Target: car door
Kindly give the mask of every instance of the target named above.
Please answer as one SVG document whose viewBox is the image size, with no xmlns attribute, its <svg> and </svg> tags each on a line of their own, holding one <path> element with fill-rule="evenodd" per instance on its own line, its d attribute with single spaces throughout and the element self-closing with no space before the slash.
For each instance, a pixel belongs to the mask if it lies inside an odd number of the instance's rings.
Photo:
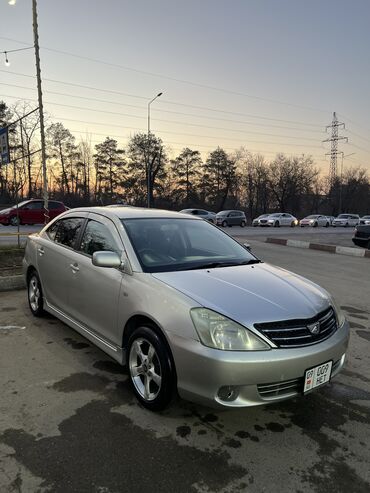
<svg viewBox="0 0 370 493">
<path fill-rule="evenodd" d="M 123 250 L 123 245 L 113 222 L 105 217 L 94 214 L 90 214 L 81 237 L 81 241 L 77 248 L 70 289 L 70 299 L 69 303 L 70 313 L 73 319 L 95 333 L 100 335 L 106 340 L 118 345 L 122 344 L 118 337 L 118 313 L 121 287 L 125 275 L 120 269 L 96 267 L 92 263 L 92 256 L 95 251 L 115 251 L 121 255 Z"/>
<path fill-rule="evenodd" d="M 37 268 L 40 278 L 45 298 L 48 304 L 66 314 L 70 316 L 69 298 L 71 287 L 71 282 L 73 278 L 72 266 L 75 260 L 75 253 L 74 248 L 85 219 L 80 216 L 69 216 L 51 224 L 44 234 L 37 239 L 38 247 Z"/>
</svg>

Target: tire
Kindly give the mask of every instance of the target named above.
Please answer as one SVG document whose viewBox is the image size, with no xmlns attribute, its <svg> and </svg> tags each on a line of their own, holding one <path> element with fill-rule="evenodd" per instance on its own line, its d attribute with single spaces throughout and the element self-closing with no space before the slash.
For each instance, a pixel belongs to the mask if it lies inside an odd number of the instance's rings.
<svg viewBox="0 0 370 493">
<path fill-rule="evenodd" d="M 15 216 L 12 216 L 9 221 L 9 224 L 13 226 L 18 226 L 16 225 L 20 224 L 20 220 L 19 217 Z"/>
<path fill-rule="evenodd" d="M 222 227 L 227 227 L 228 223 L 227 225 L 227 221 L 224 220 L 222 223 Z"/>
<path fill-rule="evenodd" d="M 129 338 L 128 345 L 128 368 L 131 385 L 135 395 L 139 402 L 146 408 L 152 411 L 159 411 L 165 409 L 169 404 L 174 394 L 176 383 L 175 369 L 168 349 L 160 336 L 149 326 L 143 326 L 136 329 Z M 148 358 L 149 350 L 152 356 Z M 155 380 L 151 375 L 155 374 Z"/>
<path fill-rule="evenodd" d="M 367 244 L 367 249 L 370 250 L 370 239 Z"/>
<path fill-rule="evenodd" d="M 349 226 L 348 222 L 346 222 L 345 227 L 347 228 Z"/>
<path fill-rule="evenodd" d="M 325 226 L 327 229 L 330 225 L 329 222 L 327 222 Z"/>
<path fill-rule="evenodd" d="M 37 317 L 41 317 L 45 314 L 44 305 L 43 294 L 40 280 L 38 275 L 35 270 L 29 274 L 27 282 L 27 289 L 28 301 L 30 309 L 33 315 Z"/>
<path fill-rule="evenodd" d="M 313 225 L 314 228 L 318 227 L 318 223 L 316 221 Z"/>
<path fill-rule="evenodd" d="M 274 226 L 275 227 L 280 227 L 280 225 L 279 221 L 275 221 Z"/>
<path fill-rule="evenodd" d="M 292 227 L 290 228 L 294 228 L 295 226 L 295 225 L 294 221 L 292 221 L 290 226 Z"/>
<path fill-rule="evenodd" d="M 246 226 L 246 222 L 244 221 L 242 221 L 240 225 L 240 226 L 244 228 Z"/>
</svg>

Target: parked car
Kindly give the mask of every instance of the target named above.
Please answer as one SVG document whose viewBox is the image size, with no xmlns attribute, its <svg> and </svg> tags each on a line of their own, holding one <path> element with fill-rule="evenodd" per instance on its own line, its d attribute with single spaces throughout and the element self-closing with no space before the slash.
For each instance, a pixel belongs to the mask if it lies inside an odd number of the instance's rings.
<svg viewBox="0 0 370 493">
<path fill-rule="evenodd" d="M 289 226 L 294 227 L 298 225 L 299 222 L 297 218 L 288 213 L 273 213 L 264 218 L 258 221 L 260 226 L 274 226 L 272 227 Z"/>
<path fill-rule="evenodd" d="M 96 208 L 76 208 L 55 219 L 39 233 L 28 237 L 23 264 L 30 310 L 36 316 L 49 312 L 83 335 L 121 364 L 126 364 L 133 391 L 140 402 L 151 410 L 164 409 L 177 391 L 183 398 L 225 408 L 249 406 L 272 403 L 309 392 L 327 382 L 343 368 L 349 337 L 349 325 L 339 307 L 327 292 L 312 282 L 278 267 L 264 263 L 229 235 L 205 221 L 174 212 L 139 208 Z"/>
<path fill-rule="evenodd" d="M 354 237 L 352 238 L 352 242 L 357 246 L 361 247 L 366 248 L 370 251 L 370 222 L 369 225 L 360 225 L 356 226 L 355 231 Z"/>
<path fill-rule="evenodd" d="M 310 215 L 299 221 L 301 227 L 307 226 L 316 227 L 320 226 L 329 227 L 330 225 L 330 221 L 327 216 L 319 215 Z"/>
<path fill-rule="evenodd" d="M 328 219 L 330 223 L 331 226 L 335 218 L 334 216 L 326 216 Z"/>
<path fill-rule="evenodd" d="M 335 218 L 332 224 L 333 227 L 340 226 L 348 227 L 349 226 L 355 226 L 359 223 L 360 219 L 358 214 L 341 214 Z"/>
<path fill-rule="evenodd" d="M 359 221 L 359 224 L 362 225 L 370 225 L 370 215 L 366 215 L 362 217 L 361 217 Z"/>
<path fill-rule="evenodd" d="M 224 210 L 217 213 L 216 218 L 216 224 L 224 227 L 228 226 L 230 227 L 235 225 L 245 227 L 247 223 L 247 219 L 245 213 L 241 211 L 235 210 Z"/>
<path fill-rule="evenodd" d="M 19 224 L 43 224 L 45 218 L 43 205 L 44 201 L 40 199 L 32 199 L 21 202 L 16 206 L 6 209 L 0 211 L 0 224 L 7 225 L 11 225 L 15 226 Z M 50 219 L 53 219 L 60 214 L 68 209 L 62 202 L 51 200 L 48 202 L 49 214 Z"/>
<path fill-rule="evenodd" d="M 212 223 L 216 223 L 216 213 L 201 209 L 196 209 L 193 208 L 189 209 L 184 209 L 179 212 L 189 214 L 196 216 L 200 216 L 199 217 L 208 221 Z"/>
<path fill-rule="evenodd" d="M 253 227 L 256 227 L 260 225 L 259 222 L 260 220 L 269 216 L 269 214 L 263 214 L 257 217 L 258 218 L 253 219 L 252 224 Z"/>
</svg>

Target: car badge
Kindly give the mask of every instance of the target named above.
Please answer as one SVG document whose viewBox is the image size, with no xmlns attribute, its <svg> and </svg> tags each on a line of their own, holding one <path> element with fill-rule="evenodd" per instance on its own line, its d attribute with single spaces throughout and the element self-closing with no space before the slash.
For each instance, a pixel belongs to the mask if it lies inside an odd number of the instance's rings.
<svg viewBox="0 0 370 493">
<path fill-rule="evenodd" d="M 317 323 L 307 325 L 307 327 L 309 331 L 312 335 L 317 335 L 320 331 L 320 322 L 315 322 Z"/>
</svg>

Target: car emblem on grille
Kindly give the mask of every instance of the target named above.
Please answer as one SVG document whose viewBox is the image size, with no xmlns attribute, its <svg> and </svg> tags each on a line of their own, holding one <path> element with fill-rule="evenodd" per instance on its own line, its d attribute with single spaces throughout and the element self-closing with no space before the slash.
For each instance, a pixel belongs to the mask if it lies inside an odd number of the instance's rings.
<svg viewBox="0 0 370 493">
<path fill-rule="evenodd" d="M 308 330 L 309 330 L 312 335 L 317 335 L 320 331 L 320 322 L 315 322 L 317 323 L 307 325 Z"/>
</svg>

